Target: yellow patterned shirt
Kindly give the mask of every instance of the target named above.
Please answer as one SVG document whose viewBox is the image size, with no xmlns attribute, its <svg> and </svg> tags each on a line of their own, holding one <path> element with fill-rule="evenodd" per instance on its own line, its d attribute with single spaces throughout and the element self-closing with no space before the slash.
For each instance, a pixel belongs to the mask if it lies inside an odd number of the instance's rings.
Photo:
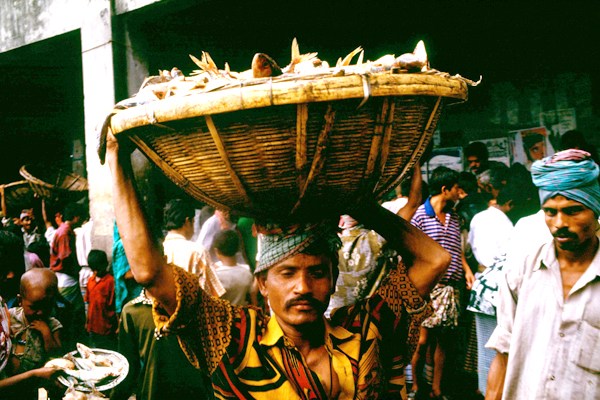
<svg viewBox="0 0 600 400">
<path fill-rule="evenodd" d="M 180 268 L 172 266 L 176 283 L 177 309 L 169 317 L 159 304 L 154 303 L 154 316 L 158 334 L 176 334 L 183 351 L 194 367 L 206 369 L 211 376 L 215 397 L 221 399 L 326 399 L 327 395 L 317 375 L 309 369 L 302 355 L 284 334 L 274 318 L 269 318 L 256 308 L 234 306 L 229 302 L 208 295 L 200 289 L 197 278 Z M 338 399 L 406 398 L 404 367 L 409 361 L 419 336 L 419 326 L 431 310 L 408 279 L 405 267 L 401 264 L 391 272 L 374 295 L 351 306 L 338 309 L 326 323 L 325 346 L 332 359 L 332 365 L 340 380 L 341 392 Z"/>
</svg>

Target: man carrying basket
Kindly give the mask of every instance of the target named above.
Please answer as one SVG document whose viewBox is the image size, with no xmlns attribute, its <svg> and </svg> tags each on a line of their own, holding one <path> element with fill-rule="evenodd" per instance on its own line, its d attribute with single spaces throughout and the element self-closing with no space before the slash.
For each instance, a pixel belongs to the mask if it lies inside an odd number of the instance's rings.
<svg viewBox="0 0 600 400">
<path fill-rule="evenodd" d="M 111 169 L 116 218 L 135 279 L 156 299 L 153 308 L 157 336 L 175 334 L 190 363 L 210 374 L 216 398 L 275 399 L 366 399 L 406 397 L 404 366 L 409 362 L 418 338 L 420 323 L 430 313 L 426 297 L 450 262 L 449 254 L 424 234 L 403 220 L 373 204 L 353 213 L 355 217 L 384 236 L 397 249 L 404 259 L 387 277 L 373 296 L 350 306 L 335 310 L 330 321 L 323 316 L 336 283 L 339 242 L 334 222 L 301 223 L 290 226 L 262 225 L 261 256 L 255 272 L 261 290 L 272 310 L 271 318 L 254 307 L 239 307 L 207 294 L 199 287 L 197 278 L 182 269 L 166 263 L 152 235 L 135 190 L 129 154 L 109 131 L 106 156 Z"/>
</svg>

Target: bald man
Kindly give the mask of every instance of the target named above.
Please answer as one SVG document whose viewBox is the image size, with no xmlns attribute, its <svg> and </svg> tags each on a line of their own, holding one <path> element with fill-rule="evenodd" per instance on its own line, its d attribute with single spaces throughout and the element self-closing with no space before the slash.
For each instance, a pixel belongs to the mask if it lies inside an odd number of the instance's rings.
<svg viewBox="0 0 600 400">
<path fill-rule="evenodd" d="M 19 297 L 21 306 L 9 310 L 11 321 L 11 336 L 15 343 L 12 361 L 15 373 L 25 372 L 43 366 L 50 356 L 62 356 L 60 333 L 62 326 L 57 319 L 51 316 L 53 310 L 55 306 L 58 292 L 58 282 L 55 273 L 49 269 L 35 268 L 23 274 L 21 280 L 20 293 Z"/>
</svg>

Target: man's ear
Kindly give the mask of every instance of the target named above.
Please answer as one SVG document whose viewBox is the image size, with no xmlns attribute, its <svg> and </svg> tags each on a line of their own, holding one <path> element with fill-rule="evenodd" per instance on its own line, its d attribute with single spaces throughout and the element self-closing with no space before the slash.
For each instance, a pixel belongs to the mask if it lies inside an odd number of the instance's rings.
<svg viewBox="0 0 600 400">
<path fill-rule="evenodd" d="M 514 208 L 514 204 L 513 200 L 508 200 L 506 204 L 508 210 L 512 210 Z"/>
<path fill-rule="evenodd" d="M 256 279 L 260 293 L 264 298 L 268 298 L 268 294 L 266 280 L 268 272 L 268 271 L 263 272 L 265 273 L 261 273 L 257 274 Z"/>
</svg>

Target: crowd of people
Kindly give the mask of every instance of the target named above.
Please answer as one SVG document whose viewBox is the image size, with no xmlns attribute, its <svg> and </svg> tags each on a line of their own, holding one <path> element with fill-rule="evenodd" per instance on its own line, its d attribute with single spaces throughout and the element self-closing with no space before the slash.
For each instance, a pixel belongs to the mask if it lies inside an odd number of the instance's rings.
<svg viewBox="0 0 600 400">
<path fill-rule="evenodd" d="M 600 212 L 599 172 L 594 149 L 580 140 L 568 140 L 579 133 L 565 135 L 565 150 L 527 165 L 490 162 L 485 144 L 476 141 L 466 148 L 467 172 L 439 167 L 423 182 L 419 166 L 380 206 L 371 202 L 334 220 L 281 224 L 236 217 L 225 210 L 195 207 L 187 199 L 172 199 L 164 206 L 162 238 L 154 236 L 134 188 L 130 160 L 110 134 L 106 158 L 111 170 L 116 205 L 112 255 L 92 246 L 92 221 L 82 203 L 72 203 L 53 211 L 43 200 L 15 216 L 5 215 L 0 233 L 0 295 L 6 306 L 0 310 L 0 398 L 35 399 L 40 386 L 46 387 L 51 399 L 60 397 L 64 390 L 52 382 L 58 371 L 43 364 L 76 348 L 77 343 L 120 352 L 130 361 L 127 378 L 106 395 L 113 399 L 216 398 L 266 398 L 331 399 L 361 398 L 474 399 L 528 399 L 599 398 L 600 313 L 596 303 L 600 270 L 597 235 Z"/>
<path fill-rule="evenodd" d="M 63 207 L 47 205 L 44 199 L 24 210 L 17 216 L 4 215 L 2 227 L 2 263 L 4 276 L 0 293 L 8 311 L 3 321 L 7 325 L 4 334 L 11 338 L 2 356 L 6 363 L 3 373 L 7 378 L 32 371 L 47 371 L 42 367 L 49 359 L 59 357 L 76 349 L 77 343 L 120 352 L 128 358 L 131 368 L 128 378 L 110 397 L 127 399 L 136 393 L 139 398 L 164 398 L 175 393 L 190 396 L 209 392 L 204 376 L 183 361 L 185 357 L 176 341 L 164 340 L 155 344 L 150 295 L 134 280 L 116 223 L 111 257 L 112 265 L 106 252 L 92 247 L 92 222 L 83 203 L 70 203 Z M 173 199 L 164 206 L 162 247 L 165 260 L 181 267 L 198 277 L 200 285 L 209 293 L 239 305 L 258 304 L 256 288 L 239 229 L 226 212 L 204 208 L 205 212 L 214 213 L 199 230 L 198 238 L 194 241 L 196 211 L 189 200 Z M 26 385 L 13 393 L 20 399 L 38 399 L 37 385 Z M 50 386 L 50 393 L 57 397 L 62 389 Z M 42 222 L 36 218 L 36 209 L 41 210 Z M 181 382 L 177 387 L 165 386 L 166 381 L 170 384 Z M 55 215 L 51 221 L 47 215 Z M 61 208 L 54 212 L 50 208 Z"/>
</svg>

